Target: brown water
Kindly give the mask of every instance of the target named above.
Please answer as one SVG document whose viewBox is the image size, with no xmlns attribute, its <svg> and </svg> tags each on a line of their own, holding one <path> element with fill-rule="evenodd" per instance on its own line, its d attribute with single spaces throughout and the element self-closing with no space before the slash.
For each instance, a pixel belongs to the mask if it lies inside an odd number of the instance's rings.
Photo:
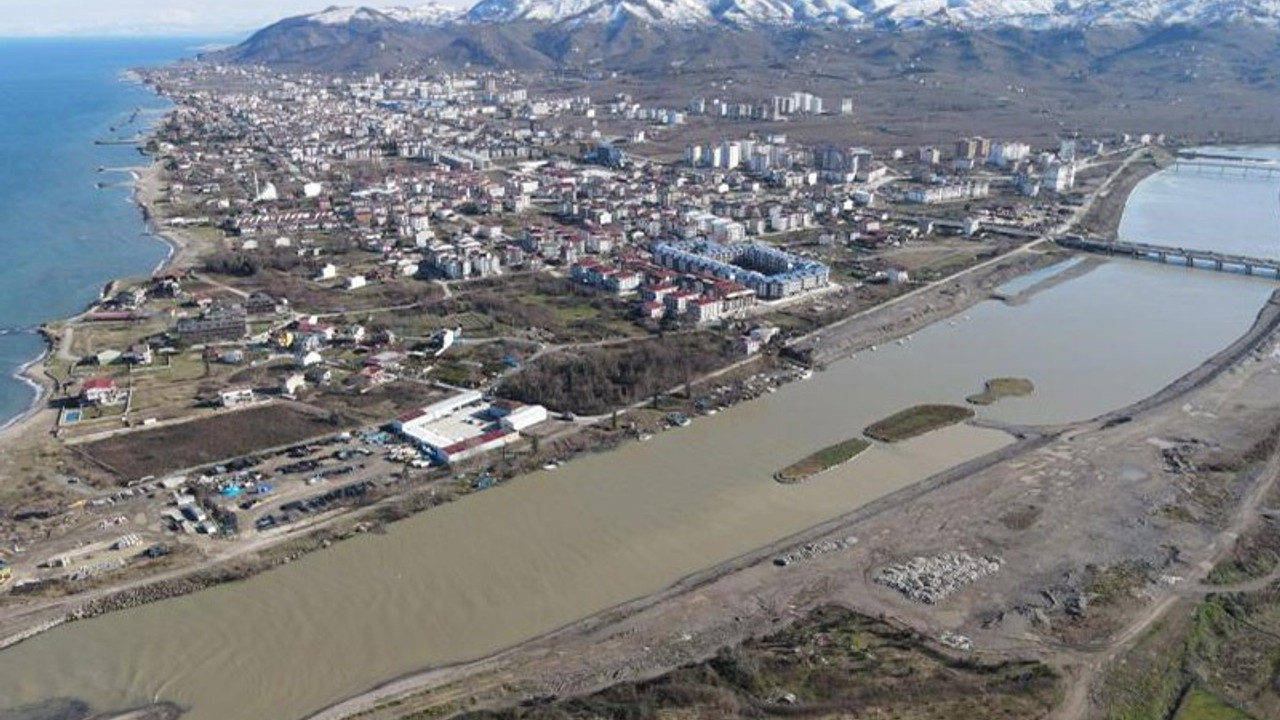
<svg viewBox="0 0 1280 720">
<path fill-rule="evenodd" d="M 294 718 L 401 673 L 486 654 L 620 602 L 660 589 L 682 577 L 863 505 L 880 496 L 1008 443 L 1007 435 L 960 426 L 893 447 L 877 446 L 852 463 L 799 486 L 780 486 L 769 479 L 774 470 L 822 446 L 857 434 L 866 424 L 914 403 L 960 401 L 992 376 L 1018 375 L 1036 382 L 1037 395 L 982 411 L 991 417 L 1019 422 L 1055 422 L 1093 416 L 1150 394 L 1242 334 L 1275 283 L 1136 263 L 1112 263 L 1013 307 L 985 302 L 951 324 L 944 320 L 905 342 L 867 352 L 759 400 L 608 454 L 580 459 L 555 472 L 541 472 L 399 523 L 387 535 L 361 537 L 248 581 L 56 629 L 0 654 L 0 706 L 71 694 L 108 709 L 161 698 L 192 706 L 190 718 Z"/>
</svg>

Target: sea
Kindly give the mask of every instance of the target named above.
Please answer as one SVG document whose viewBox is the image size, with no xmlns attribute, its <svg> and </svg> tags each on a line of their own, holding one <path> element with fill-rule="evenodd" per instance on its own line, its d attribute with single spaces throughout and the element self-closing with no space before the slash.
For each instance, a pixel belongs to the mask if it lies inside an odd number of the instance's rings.
<svg viewBox="0 0 1280 720">
<path fill-rule="evenodd" d="M 36 388 L 18 376 L 22 367 L 40 357 L 45 345 L 35 330 L 44 322 L 77 314 L 95 299 L 112 278 L 149 275 L 167 256 L 169 246 L 147 233 L 139 208 L 133 204 L 129 170 L 149 162 L 134 145 L 103 145 L 95 142 L 132 138 L 151 129 L 170 104 L 152 93 L 129 72 L 132 68 L 158 65 L 197 54 L 198 48 L 215 40 L 185 38 L 177 39 L 0 39 L 0 427 L 27 412 L 36 398 Z"/>
</svg>

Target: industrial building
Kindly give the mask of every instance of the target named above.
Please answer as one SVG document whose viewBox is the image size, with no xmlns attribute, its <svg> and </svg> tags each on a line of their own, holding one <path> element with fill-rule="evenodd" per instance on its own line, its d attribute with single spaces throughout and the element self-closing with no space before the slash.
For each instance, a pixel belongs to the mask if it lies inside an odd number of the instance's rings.
<svg viewBox="0 0 1280 720">
<path fill-rule="evenodd" d="M 416 445 L 434 461 L 443 464 L 458 462 L 518 441 L 520 432 L 548 419 L 547 409 L 540 405 L 528 405 L 507 401 L 488 402 L 479 391 L 470 390 L 399 417 L 392 425 L 395 431 Z"/>
</svg>

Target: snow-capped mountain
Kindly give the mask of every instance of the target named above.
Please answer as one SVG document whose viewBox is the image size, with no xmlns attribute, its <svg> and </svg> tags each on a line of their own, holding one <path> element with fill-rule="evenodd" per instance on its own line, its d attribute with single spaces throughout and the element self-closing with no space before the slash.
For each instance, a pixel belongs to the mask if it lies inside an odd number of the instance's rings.
<svg viewBox="0 0 1280 720">
<path fill-rule="evenodd" d="M 1136 56 L 1161 65 L 1160 75 L 1171 78 L 1203 71 L 1188 66 L 1188 53 L 1198 53 L 1197 41 L 1230 46 L 1221 62 L 1254 85 L 1274 76 L 1276 36 L 1280 23 L 1280 0 L 480 0 L 469 9 L 436 3 L 381 8 L 339 7 L 282 20 L 255 33 L 239 45 L 208 56 L 214 60 L 330 71 L 391 70 L 425 64 L 459 67 L 546 68 L 605 63 L 616 68 L 667 68 L 674 64 L 781 67 L 808 53 L 878 53 L 869 60 L 888 63 L 895 73 L 914 59 L 898 52 L 908 46 L 923 50 L 968 48 L 953 59 L 979 69 L 1007 63 L 1010 70 L 1027 70 L 1027 45 L 1035 46 L 1050 66 L 1081 77 L 1127 64 Z M 1011 45 L 997 37 L 1010 32 L 1025 36 Z"/>
<path fill-rule="evenodd" d="M 462 8 L 445 5 L 435 2 L 413 6 L 400 6 L 379 8 L 334 6 L 322 11 L 301 17 L 300 20 L 328 26 L 338 26 L 354 24 L 384 24 L 397 23 L 428 26 L 441 25 L 460 19 L 463 13 Z"/>
<path fill-rule="evenodd" d="M 481 0 L 468 10 L 433 3 L 411 7 L 370 8 L 364 7 L 334 7 L 299 19 L 325 25 L 401 23 L 414 25 L 437 26 L 463 20 L 472 24 L 496 24 L 516 22 L 614 24 L 625 19 L 660 26 L 723 25 L 737 27 L 780 25 L 832 25 L 856 28 L 925 26 L 932 25 L 978 28 L 1001 26 L 1041 29 L 1119 25 L 1167 25 L 1245 22 L 1274 26 L 1280 23 L 1280 0 Z"/>
</svg>

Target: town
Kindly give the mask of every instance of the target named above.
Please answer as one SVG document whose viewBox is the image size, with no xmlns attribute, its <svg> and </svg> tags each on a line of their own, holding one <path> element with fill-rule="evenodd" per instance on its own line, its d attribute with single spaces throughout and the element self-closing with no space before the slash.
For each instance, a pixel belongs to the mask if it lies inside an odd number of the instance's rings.
<svg viewBox="0 0 1280 720">
<path fill-rule="evenodd" d="M 579 452 L 645 439 L 808 375 L 815 361 L 794 344 L 829 324 L 1038 241 L 1054 231 L 1135 156 L 1161 157 L 1162 136 L 1065 137 L 1043 150 L 1015 139 L 941 138 L 931 147 L 869 149 L 842 142 L 841 128 L 856 120 L 856 98 L 824 98 L 784 88 L 770 98 L 694 97 L 684 109 L 645 105 L 624 94 L 556 96 L 519 73 L 444 73 L 431 78 L 291 76 L 255 67 L 186 63 L 144 73 L 146 82 L 176 105 L 142 147 L 156 164 L 139 172 L 139 200 L 154 230 L 176 246 L 173 261 L 149 278 L 120 280 L 80 317 L 44 328 L 55 348 L 43 370 L 54 383 L 56 477 L 63 494 L 29 503 L 3 528 L 7 547 L 17 548 L 2 577 L 29 595 L 58 591 L 132 568 L 143 575 L 174 562 L 174 550 L 191 546 L 206 557 L 229 554 L 236 538 L 323 525 L 345 508 L 416 494 L 425 505 L 484 489 L 533 468 L 553 469 Z M 1060 259 L 1051 248 L 1010 261 L 1013 274 Z M 789 120 L 804 116 L 805 140 L 788 134 Z"/>
</svg>

